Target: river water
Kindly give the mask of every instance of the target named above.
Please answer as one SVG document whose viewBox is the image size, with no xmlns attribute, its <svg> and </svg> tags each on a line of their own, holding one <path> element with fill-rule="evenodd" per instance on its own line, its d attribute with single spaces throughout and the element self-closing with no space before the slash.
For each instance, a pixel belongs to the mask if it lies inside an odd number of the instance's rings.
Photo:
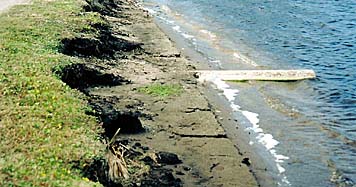
<svg viewBox="0 0 356 187">
<path fill-rule="evenodd" d="M 225 82 L 213 77 L 211 81 L 229 103 L 239 126 L 243 127 L 250 138 L 250 147 L 268 162 L 266 169 L 276 186 L 355 186 L 356 174 L 356 2 L 352 0 L 335 1 L 315 0 L 286 0 L 282 1 L 264 0 L 221 0 L 217 1 L 207 0 L 144 0 L 145 6 L 156 18 L 157 22 L 180 37 L 180 42 L 184 42 L 186 47 L 203 57 L 197 59 L 203 61 L 211 69 L 314 69 L 318 75 L 316 80 L 293 82 Z"/>
</svg>

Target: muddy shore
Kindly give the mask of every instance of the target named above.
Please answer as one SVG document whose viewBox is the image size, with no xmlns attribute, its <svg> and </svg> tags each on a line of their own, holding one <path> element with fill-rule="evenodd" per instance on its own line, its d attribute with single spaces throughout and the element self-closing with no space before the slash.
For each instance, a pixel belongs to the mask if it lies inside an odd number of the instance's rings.
<svg viewBox="0 0 356 187">
<path fill-rule="evenodd" d="M 132 0 L 89 1 L 83 10 L 99 12 L 107 22 L 105 24 L 92 26 L 101 33 L 95 37 L 81 35 L 76 38 L 64 39 L 62 52 L 68 55 L 79 56 L 86 59 L 87 63 L 71 65 L 64 68 L 60 74 L 63 81 L 73 88 L 78 89 L 89 97 L 89 106 L 94 110 L 90 114 L 96 116 L 100 119 L 105 130 L 103 136 L 111 139 L 120 128 L 116 143 L 127 148 L 126 157 L 134 161 L 130 163 L 142 163 L 148 167 L 138 167 L 136 172 L 143 172 L 129 179 L 129 183 L 120 183 L 124 186 L 244 186 L 259 186 L 249 168 L 250 163 L 248 159 L 237 150 L 218 119 L 214 108 L 203 93 L 204 88 L 197 82 L 195 75 L 191 71 L 197 67 L 184 57 L 167 36 L 154 22 L 151 16 Z M 172 85 L 179 88 L 175 93 L 162 96 L 148 93 L 141 90 L 156 85 L 163 87 Z M 116 186 L 112 183 L 102 180 L 94 166 L 87 169 L 89 179 L 100 182 L 106 186 Z"/>
</svg>

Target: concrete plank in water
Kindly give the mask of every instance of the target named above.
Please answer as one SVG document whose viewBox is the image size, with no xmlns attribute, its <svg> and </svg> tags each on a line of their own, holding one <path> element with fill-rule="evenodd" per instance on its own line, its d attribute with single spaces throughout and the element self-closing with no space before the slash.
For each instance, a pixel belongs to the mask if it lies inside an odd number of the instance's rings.
<svg viewBox="0 0 356 187">
<path fill-rule="evenodd" d="M 200 79 L 207 80 L 215 77 L 223 80 L 230 81 L 245 81 L 249 80 L 272 81 L 294 81 L 308 79 L 312 79 L 316 78 L 316 73 L 312 70 L 199 70 L 195 71 L 198 75 Z"/>
</svg>

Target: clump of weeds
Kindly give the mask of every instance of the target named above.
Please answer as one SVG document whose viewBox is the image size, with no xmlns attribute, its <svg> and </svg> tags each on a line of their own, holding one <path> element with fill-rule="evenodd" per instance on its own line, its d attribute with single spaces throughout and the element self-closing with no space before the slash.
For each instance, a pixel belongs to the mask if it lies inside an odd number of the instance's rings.
<svg viewBox="0 0 356 187">
<path fill-rule="evenodd" d="M 183 91 L 183 89 L 181 85 L 177 84 L 152 84 L 144 87 L 140 87 L 138 90 L 139 92 L 154 96 L 158 97 L 165 98 L 172 96 L 176 96 L 180 95 Z"/>
</svg>

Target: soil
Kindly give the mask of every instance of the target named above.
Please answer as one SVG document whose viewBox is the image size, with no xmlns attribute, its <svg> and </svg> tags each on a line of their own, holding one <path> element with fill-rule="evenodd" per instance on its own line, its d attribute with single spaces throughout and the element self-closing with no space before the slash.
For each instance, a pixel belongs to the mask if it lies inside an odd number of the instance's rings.
<svg viewBox="0 0 356 187">
<path fill-rule="evenodd" d="M 87 64 L 70 64 L 72 65 L 65 66 L 62 70 L 60 74 L 61 78 L 61 80 L 71 87 L 71 88 L 81 90 L 79 91 L 84 91 L 88 88 L 98 86 L 113 86 L 118 85 L 125 84 L 129 83 L 129 81 L 118 75 L 107 73 L 104 72 L 99 70 L 99 67 L 95 66 L 91 66 Z"/>
<path fill-rule="evenodd" d="M 155 24 L 152 17 L 132 0 L 87 0 L 88 4 L 83 10 L 100 12 L 107 22 L 107 26 L 98 28 L 102 34 L 92 38 L 81 38 L 63 39 L 63 53 L 70 55 L 80 56 L 88 60 L 87 64 L 73 65 L 63 68 L 62 79 L 70 86 L 84 92 L 89 98 L 89 106 L 95 111 L 90 113 L 98 117 L 101 121 L 105 130 L 104 137 L 111 138 L 120 129 L 118 137 L 115 144 L 125 147 L 126 153 L 125 158 L 129 164 L 137 164 L 137 172 L 130 172 L 129 182 L 113 182 L 101 175 L 107 171 L 105 160 L 97 161 L 84 170 L 89 179 L 100 182 L 105 186 L 235 186 L 259 186 L 249 168 L 250 164 L 249 159 L 237 151 L 215 114 L 215 108 L 211 105 L 202 92 L 203 89 L 194 76 L 195 66 L 180 53 L 171 41 Z M 172 85 L 180 85 L 183 89 L 182 93 L 165 97 L 154 96 L 140 92 L 139 88 L 146 87 L 153 84 Z M 148 171 L 141 172 L 145 166 L 149 167 Z"/>
</svg>

